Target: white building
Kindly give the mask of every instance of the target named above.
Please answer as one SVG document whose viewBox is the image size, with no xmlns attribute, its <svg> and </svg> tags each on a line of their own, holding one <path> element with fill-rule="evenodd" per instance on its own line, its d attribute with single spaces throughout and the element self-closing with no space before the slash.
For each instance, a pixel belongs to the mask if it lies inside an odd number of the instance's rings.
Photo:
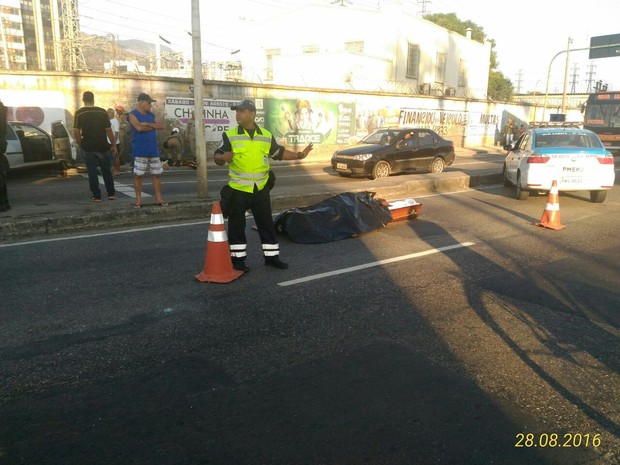
<svg viewBox="0 0 620 465">
<path fill-rule="evenodd" d="M 324 4 L 307 4 L 263 23 L 249 26 L 242 34 L 249 37 L 238 55 L 244 69 L 243 77 L 246 81 L 298 86 L 452 96 L 485 99 L 487 95 L 491 45 L 477 42 L 420 18 L 399 0 L 383 0 L 378 8 Z"/>
</svg>

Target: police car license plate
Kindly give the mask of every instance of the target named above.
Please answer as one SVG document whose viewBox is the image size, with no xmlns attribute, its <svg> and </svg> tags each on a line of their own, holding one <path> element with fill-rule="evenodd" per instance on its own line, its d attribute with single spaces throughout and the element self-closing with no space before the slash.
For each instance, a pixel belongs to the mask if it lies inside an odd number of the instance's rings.
<svg viewBox="0 0 620 465">
<path fill-rule="evenodd" d="M 337 163 L 336 165 L 337 169 L 341 169 L 344 170 L 348 169 L 348 167 L 346 163 Z"/>
<path fill-rule="evenodd" d="M 575 184 L 579 184 L 583 182 L 583 177 L 562 177 L 560 181 L 561 184 L 568 185 Z"/>
</svg>

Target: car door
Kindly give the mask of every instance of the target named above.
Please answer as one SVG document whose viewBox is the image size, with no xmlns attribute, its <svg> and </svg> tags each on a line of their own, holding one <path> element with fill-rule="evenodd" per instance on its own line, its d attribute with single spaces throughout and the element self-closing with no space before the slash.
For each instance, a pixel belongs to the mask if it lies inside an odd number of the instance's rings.
<svg viewBox="0 0 620 465">
<path fill-rule="evenodd" d="M 397 165 L 394 169 L 394 171 L 406 170 L 416 168 L 413 164 L 414 157 L 414 153 L 417 148 L 417 139 L 414 132 L 413 135 L 408 136 L 406 133 L 396 144 L 396 153 L 394 159 L 397 163 Z"/>
<path fill-rule="evenodd" d="M 506 157 L 506 166 L 508 179 L 515 184 L 516 180 L 516 176 L 522 160 L 529 144 L 531 137 L 531 133 L 528 132 L 519 137 L 513 145 L 513 149 L 509 151 Z"/>
<path fill-rule="evenodd" d="M 15 128 L 22 145 L 24 163 L 30 163 L 53 160 L 54 156 L 51 138 L 49 134 L 36 126 L 26 123 L 15 123 Z"/>
<path fill-rule="evenodd" d="M 6 135 L 7 139 L 7 148 L 5 153 L 8 164 L 9 169 L 14 168 L 20 166 L 24 164 L 24 160 L 23 153 L 20 140 L 15 130 L 11 124 L 7 124 L 7 131 Z"/>
<path fill-rule="evenodd" d="M 418 130 L 416 133 L 416 147 L 412 154 L 411 167 L 420 170 L 427 170 L 435 156 L 436 149 L 435 146 L 435 140 L 431 132 L 424 130 Z"/>
<path fill-rule="evenodd" d="M 74 142 L 65 125 L 61 120 L 51 122 L 51 131 L 54 153 L 57 159 L 67 161 L 67 165 L 73 165 L 76 159 L 76 153 L 77 151 Z"/>
</svg>

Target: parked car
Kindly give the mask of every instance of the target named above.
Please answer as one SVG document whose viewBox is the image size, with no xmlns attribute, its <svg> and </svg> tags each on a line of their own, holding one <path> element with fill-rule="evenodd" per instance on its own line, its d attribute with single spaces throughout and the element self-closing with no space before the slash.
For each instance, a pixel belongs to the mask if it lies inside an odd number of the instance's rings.
<svg viewBox="0 0 620 465">
<path fill-rule="evenodd" d="M 11 121 L 7 125 L 7 147 L 5 156 L 0 156 L 0 168 L 6 173 L 12 169 L 61 163 L 66 166 L 74 166 L 77 154 L 76 146 L 63 123 L 58 121 L 52 123 L 52 135 L 41 128 L 30 123 Z"/>
<path fill-rule="evenodd" d="M 382 128 L 373 132 L 360 141 L 358 145 L 337 151 L 333 155 L 331 160 L 332 168 L 342 176 L 364 175 L 373 179 L 386 177 L 393 173 L 411 170 L 438 173 L 442 172 L 445 166 L 452 165 L 455 155 L 453 142 L 443 138 L 430 129 L 418 128 Z"/>
<path fill-rule="evenodd" d="M 527 199 L 531 191 L 549 191 L 555 179 L 559 191 L 589 191 L 592 202 L 599 203 L 604 201 L 608 190 L 613 187 L 615 178 L 614 165 L 614 158 L 605 148 L 596 134 L 591 131 L 577 128 L 555 127 L 529 129 L 516 143 L 504 147 L 508 152 L 503 166 L 504 186 L 516 185 L 516 197 L 520 200 Z"/>
</svg>

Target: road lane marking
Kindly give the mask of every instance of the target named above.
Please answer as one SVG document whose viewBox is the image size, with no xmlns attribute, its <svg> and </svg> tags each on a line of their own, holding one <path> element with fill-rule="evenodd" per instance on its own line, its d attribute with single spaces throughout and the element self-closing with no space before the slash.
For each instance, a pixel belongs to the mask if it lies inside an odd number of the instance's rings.
<svg viewBox="0 0 620 465">
<path fill-rule="evenodd" d="M 124 194 L 131 198 L 135 198 L 135 191 L 133 186 L 128 185 L 120 183 L 116 179 L 114 183 L 115 185 L 115 192 Z M 149 194 L 142 191 L 142 198 L 148 198 L 153 197 Z M 102 185 L 106 185 L 102 177 L 103 176 L 98 176 L 99 182 Z M 88 173 L 81 173 L 81 176 L 88 178 Z"/>
<path fill-rule="evenodd" d="M 318 274 L 279 283 L 277 284 L 280 286 L 290 286 L 324 278 L 353 272 L 369 268 L 397 262 L 407 260 L 460 248 L 473 246 L 475 244 L 471 242 L 466 242 L 449 246 L 432 249 L 425 251 L 373 262 L 333 271 Z"/>
<path fill-rule="evenodd" d="M 111 231 L 98 233 L 78 235 L 44 239 L 13 243 L 4 244 L 0 243 L 0 248 L 3 248 L 19 246 L 53 242 L 98 237 L 131 233 L 181 227 L 210 224 L 210 220 L 202 220 L 202 221 L 187 223 L 179 223 L 162 225 L 127 229 L 116 231 Z"/>
</svg>

